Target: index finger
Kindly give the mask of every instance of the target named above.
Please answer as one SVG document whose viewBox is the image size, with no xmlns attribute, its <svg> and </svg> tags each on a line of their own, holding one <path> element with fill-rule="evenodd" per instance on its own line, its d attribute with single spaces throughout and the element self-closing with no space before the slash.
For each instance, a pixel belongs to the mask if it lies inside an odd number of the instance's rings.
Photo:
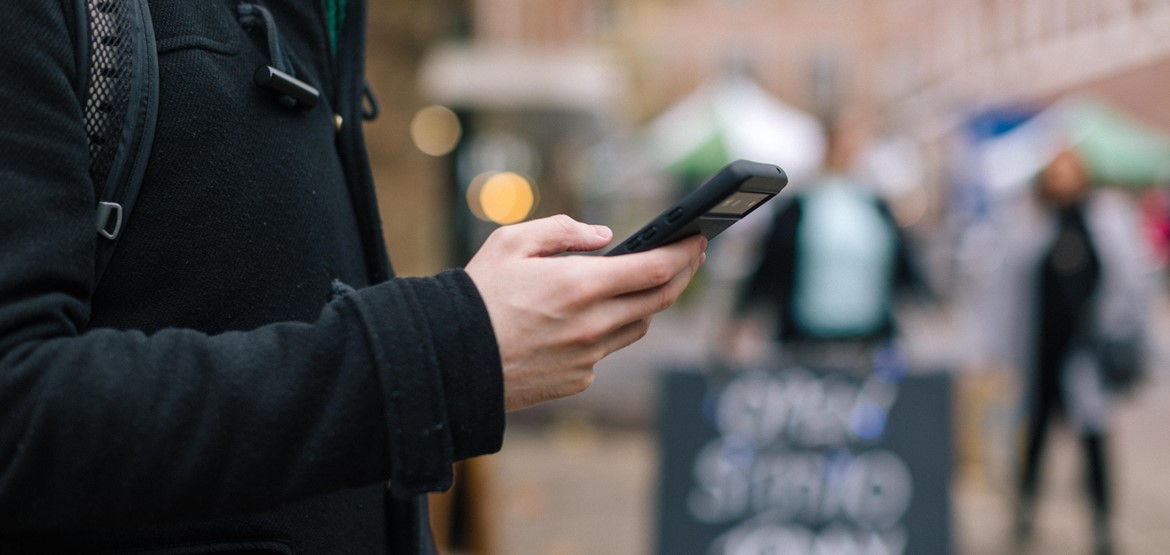
<svg viewBox="0 0 1170 555">
<path fill-rule="evenodd" d="M 666 284 L 677 275 L 698 262 L 707 245 L 707 238 L 697 235 L 680 241 L 644 252 L 611 257 L 598 257 L 591 259 L 604 268 L 597 274 L 601 296 L 617 296 L 653 288 Z"/>
</svg>

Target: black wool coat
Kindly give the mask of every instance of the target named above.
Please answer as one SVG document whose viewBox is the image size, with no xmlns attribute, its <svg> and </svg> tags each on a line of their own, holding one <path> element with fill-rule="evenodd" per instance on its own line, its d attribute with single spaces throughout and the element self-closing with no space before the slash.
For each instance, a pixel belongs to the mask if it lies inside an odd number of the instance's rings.
<svg viewBox="0 0 1170 555">
<path fill-rule="evenodd" d="M 320 0 L 265 0 L 299 77 L 321 90 L 321 103 L 311 110 L 289 110 L 253 84 L 253 71 L 269 62 L 263 36 L 247 32 L 237 19 L 237 0 L 149 0 L 159 53 L 159 124 L 140 196 L 103 279 L 94 279 L 94 199 L 78 88 L 80 73 L 73 34 L 74 0 L 12 0 L 0 12 L 0 327 L 0 553 L 407 553 L 431 550 L 423 493 L 448 487 L 453 461 L 499 450 L 504 422 L 500 357 L 485 307 L 470 279 L 459 269 L 428 278 L 394 279 L 385 253 L 361 129 L 365 3 L 350 0 L 336 55 L 332 57 Z"/>
</svg>

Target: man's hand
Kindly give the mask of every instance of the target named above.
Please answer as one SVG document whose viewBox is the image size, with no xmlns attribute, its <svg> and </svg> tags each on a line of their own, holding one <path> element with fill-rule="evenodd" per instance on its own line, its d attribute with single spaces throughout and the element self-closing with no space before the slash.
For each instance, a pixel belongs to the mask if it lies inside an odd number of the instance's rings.
<svg viewBox="0 0 1170 555">
<path fill-rule="evenodd" d="M 652 315 L 672 305 L 697 271 L 705 256 L 706 240 L 698 236 L 647 252 L 613 257 L 585 256 L 552 257 L 559 253 L 597 250 L 609 244 L 613 234 L 608 228 L 584 224 L 562 215 L 501 228 L 492 234 L 465 269 L 483 297 L 497 339 L 503 365 L 506 409 L 512 411 L 581 392 L 590 386 L 594 378 L 593 366 L 606 356 L 637 341 L 646 334 Z"/>
</svg>

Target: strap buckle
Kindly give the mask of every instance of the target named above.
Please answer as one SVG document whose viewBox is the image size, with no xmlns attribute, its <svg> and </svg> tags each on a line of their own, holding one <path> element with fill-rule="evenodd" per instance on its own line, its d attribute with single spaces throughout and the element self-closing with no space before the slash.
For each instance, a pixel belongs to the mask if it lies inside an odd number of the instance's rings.
<svg viewBox="0 0 1170 555">
<path fill-rule="evenodd" d="M 117 238 L 122 228 L 123 218 L 123 207 L 118 203 L 102 201 L 98 203 L 96 223 L 97 232 L 108 239 L 113 240 Z M 111 219 L 114 227 L 110 229 Z"/>
</svg>

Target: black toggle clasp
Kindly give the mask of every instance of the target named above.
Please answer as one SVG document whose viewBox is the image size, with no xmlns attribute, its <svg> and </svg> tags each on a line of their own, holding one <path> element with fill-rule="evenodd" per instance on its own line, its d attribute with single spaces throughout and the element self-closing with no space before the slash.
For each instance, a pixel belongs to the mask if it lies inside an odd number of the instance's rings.
<svg viewBox="0 0 1170 555">
<path fill-rule="evenodd" d="M 259 86 L 280 95 L 280 102 L 288 108 L 312 109 L 319 102 L 320 92 L 314 87 L 270 65 L 261 65 L 254 74 L 254 81 Z"/>
</svg>

